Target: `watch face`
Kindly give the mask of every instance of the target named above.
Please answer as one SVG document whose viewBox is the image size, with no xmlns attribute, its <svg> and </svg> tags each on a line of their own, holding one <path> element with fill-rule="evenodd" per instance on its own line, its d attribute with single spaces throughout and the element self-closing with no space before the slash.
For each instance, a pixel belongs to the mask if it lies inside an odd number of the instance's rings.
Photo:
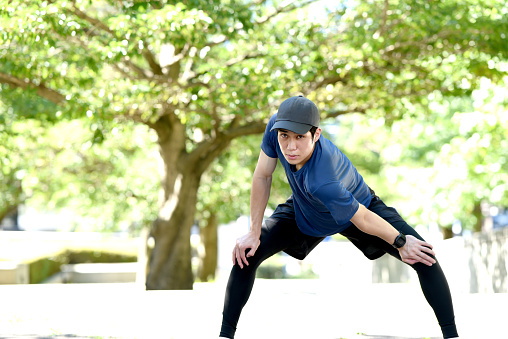
<svg viewBox="0 0 508 339">
<path fill-rule="evenodd" d="M 402 233 L 400 237 L 399 237 L 397 242 L 399 247 L 401 247 L 405 245 L 406 241 L 405 235 L 403 234 Z"/>
<path fill-rule="evenodd" d="M 400 233 L 400 234 L 396 239 L 394 243 L 394 247 L 396 248 L 400 248 L 404 246 L 406 242 L 406 239 L 404 234 Z"/>
</svg>

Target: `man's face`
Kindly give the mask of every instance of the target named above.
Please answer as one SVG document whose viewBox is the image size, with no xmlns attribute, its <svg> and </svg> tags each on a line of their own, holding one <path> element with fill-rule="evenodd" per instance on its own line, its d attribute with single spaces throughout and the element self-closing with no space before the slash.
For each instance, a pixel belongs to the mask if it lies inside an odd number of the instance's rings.
<svg viewBox="0 0 508 339">
<path fill-rule="evenodd" d="M 316 141 L 319 139 L 321 130 L 322 129 L 318 128 L 313 139 L 310 131 L 305 134 L 298 134 L 291 131 L 280 129 L 278 131 L 278 141 L 281 150 L 289 164 L 294 165 L 298 171 L 309 159 L 312 155 Z"/>
</svg>

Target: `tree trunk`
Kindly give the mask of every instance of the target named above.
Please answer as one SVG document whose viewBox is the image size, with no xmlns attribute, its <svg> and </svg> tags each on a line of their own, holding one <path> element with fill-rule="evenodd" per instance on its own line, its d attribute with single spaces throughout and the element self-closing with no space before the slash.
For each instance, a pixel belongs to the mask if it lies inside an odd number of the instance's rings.
<svg viewBox="0 0 508 339">
<path fill-rule="evenodd" d="M 4 219 L 9 219 L 8 221 L 10 228 L 15 230 L 19 230 L 19 207 L 23 202 L 23 191 L 21 181 L 17 179 L 10 177 L 7 182 L 12 199 L 9 204 L 9 198 L 7 204 L 8 205 L 0 206 L 0 226 L 4 221 Z"/>
<path fill-rule="evenodd" d="M 443 235 L 443 239 L 449 239 L 453 237 L 453 234 L 451 226 L 447 226 L 449 227 L 442 227 L 441 230 Z"/>
<path fill-rule="evenodd" d="M 483 216 L 481 208 L 481 202 L 475 202 L 475 204 L 473 210 L 473 214 L 476 218 L 476 222 L 474 226 L 474 232 L 481 232 L 482 230 L 483 220 Z"/>
<path fill-rule="evenodd" d="M 216 214 L 214 211 L 210 211 L 210 216 L 207 225 L 200 230 L 201 236 L 201 242 L 204 249 L 204 255 L 201 259 L 198 276 L 200 280 L 204 282 L 214 279 L 217 267 L 218 243 L 218 233 L 217 235 L 218 223 Z"/>
<path fill-rule="evenodd" d="M 0 210 L 0 226 L 4 221 L 4 219 L 12 219 L 12 220 L 13 225 L 16 229 L 18 225 L 18 214 L 17 209 L 18 211 L 18 207 L 17 205 L 13 206 L 8 205 L 1 209 Z"/>
<path fill-rule="evenodd" d="M 190 238 L 191 228 L 194 222 L 199 184 L 202 174 L 210 165 L 229 145 L 232 139 L 238 136 L 262 132 L 264 124 L 252 124 L 245 127 L 239 127 L 232 132 L 225 134 L 218 134 L 200 143 L 190 153 L 186 149 L 187 140 L 185 126 L 176 114 L 170 113 L 171 107 L 165 107 L 160 118 L 154 123 L 147 123 L 157 132 L 160 155 L 162 160 L 161 189 L 159 216 L 152 226 L 151 235 L 156 242 L 150 256 L 149 270 L 146 285 L 146 289 L 193 289 L 193 276 L 191 264 L 191 251 Z M 229 126 L 237 126 L 239 121 L 235 118 Z"/>
<path fill-rule="evenodd" d="M 185 150 L 185 126 L 172 114 L 162 116 L 152 127 L 157 132 L 159 148 L 162 162 L 161 171 L 161 185 L 159 214 L 152 226 L 151 235 L 154 240 L 154 247 L 151 252 L 149 260 L 149 271 L 147 277 L 146 288 L 150 290 L 171 289 L 193 289 L 193 277 L 191 265 L 191 256 L 190 233 L 193 224 L 198 190 L 201 173 L 192 166 L 185 162 L 187 154 Z"/>
<path fill-rule="evenodd" d="M 175 184 L 175 191 L 162 207 L 158 217 L 153 226 L 151 234 L 155 241 L 154 247 L 151 253 L 150 259 L 149 272 L 147 278 L 146 288 L 150 290 L 171 289 L 192 289 L 193 285 L 193 277 L 191 265 L 191 251 L 190 238 L 191 226 L 193 225 L 199 179 L 187 174 L 180 173 Z"/>
</svg>

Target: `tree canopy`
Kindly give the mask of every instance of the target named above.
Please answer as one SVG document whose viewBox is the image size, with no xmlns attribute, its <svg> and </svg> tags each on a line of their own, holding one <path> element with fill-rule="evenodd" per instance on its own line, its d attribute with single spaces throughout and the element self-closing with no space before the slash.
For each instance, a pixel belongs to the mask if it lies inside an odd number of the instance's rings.
<svg viewBox="0 0 508 339">
<path fill-rule="evenodd" d="M 2 5 L 2 47 L 0 80 L 9 85 L 2 90 L 22 89 L 41 96 L 64 107 L 59 110 L 38 100 L 38 109 L 16 109 L 27 116 L 42 118 L 42 112 L 61 117 L 89 115 L 103 120 L 123 115 L 142 121 L 152 121 L 164 114 L 161 102 L 170 106 L 188 127 L 189 138 L 209 135 L 212 130 L 236 115 L 266 116 L 266 105 L 296 92 L 312 94 L 328 116 L 344 111 L 374 111 L 395 118 L 414 111 L 408 104 L 428 105 L 427 95 L 437 89 L 445 95 L 462 94 L 476 88 L 480 76 L 498 79 L 502 73 L 495 65 L 506 58 L 507 37 L 506 8 L 504 1 L 381 1 L 338 4 L 334 11 L 317 22 L 310 20 L 305 8 L 294 13 L 294 9 L 315 2 L 293 1 L 283 5 L 273 1 L 273 7 L 261 1 L 246 2 L 202 1 L 93 1 L 44 1 L 37 3 L 26 1 L 12 1 Z M 16 100 L 24 106 L 28 100 Z"/>
<path fill-rule="evenodd" d="M 482 85 L 469 96 L 450 99 L 435 94 L 431 111 L 426 116 L 400 119 L 387 127 L 381 119 L 369 119 L 363 116 L 347 116 L 338 120 L 334 135 L 336 142 L 364 175 L 366 180 L 387 202 L 396 205 L 412 226 L 440 225 L 451 236 L 451 225 L 460 220 L 463 229 L 480 231 L 483 217 L 480 207 L 482 203 L 504 208 L 508 197 L 506 182 L 508 170 L 506 159 L 508 142 L 505 137 L 508 133 L 507 124 L 506 78 L 503 84 L 494 87 L 488 79 L 482 78 Z"/>
</svg>

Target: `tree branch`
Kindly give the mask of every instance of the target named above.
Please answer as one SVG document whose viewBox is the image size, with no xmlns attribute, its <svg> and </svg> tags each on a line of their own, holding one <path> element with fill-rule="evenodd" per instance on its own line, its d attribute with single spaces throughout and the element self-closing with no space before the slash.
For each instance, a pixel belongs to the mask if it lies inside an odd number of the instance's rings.
<svg viewBox="0 0 508 339">
<path fill-rule="evenodd" d="M 266 127 L 266 123 L 265 123 L 261 121 L 254 121 L 254 122 L 239 126 L 239 127 L 229 129 L 223 133 L 227 138 L 232 139 L 236 138 L 237 137 L 255 134 L 263 133 Z"/>
<path fill-rule="evenodd" d="M 293 0 L 288 0 L 290 1 L 283 2 L 283 4 L 277 8 L 276 9 L 273 13 L 267 16 L 262 17 L 257 20 L 256 21 L 257 24 L 263 24 L 267 22 L 278 15 L 282 13 L 289 12 L 297 8 L 302 8 L 311 4 L 312 3 L 319 1 L 320 0 L 311 0 L 305 1 L 301 3 L 297 3 L 297 1 Z"/>
<path fill-rule="evenodd" d="M 380 30 L 380 35 L 383 35 L 384 31 L 385 32 L 387 20 L 387 14 L 389 7 L 389 0 L 385 0 L 384 5 L 382 19 Z"/>
<path fill-rule="evenodd" d="M 231 59 L 226 62 L 225 66 L 228 67 L 238 64 L 246 60 L 255 58 L 262 57 L 265 55 L 261 53 L 256 53 L 254 54 L 248 54 Z M 207 70 L 204 71 L 199 73 L 195 73 L 189 72 L 189 77 L 185 80 L 189 82 L 203 75 L 209 71 Z M 188 87 L 194 87 L 198 84 L 200 85 L 204 85 L 205 87 L 209 87 L 209 85 L 204 84 L 200 82 L 197 82 L 190 85 L 185 86 Z"/>
<path fill-rule="evenodd" d="M 264 54 L 260 53 L 256 53 L 252 54 L 246 54 L 242 56 L 238 56 L 238 57 L 228 60 L 225 65 L 227 67 L 237 64 L 249 59 L 252 59 L 264 56 Z"/>
<path fill-rule="evenodd" d="M 143 55 L 147 61 L 153 73 L 157 75 L 163 75 L 162 69 L 159 64 L 160 63 L 157 63 L 154 56 L 148 48 L 144 48 L 143 53 Z"/>
<path fill-rule="evenodd" d="M 379 51 L 380 54 L 382 55 L 386 53 L 391 53 L 397 49 L 400 49 L 406 47 L 416 46 L 420 47 L 424 47 L 428 45 L 428 43 L 433 42 L 440 38 L 442 39 L 452 35 L 456 32 L 450 29 L 445 29 L 438 33 L 423 39 L 409 39 L 405 41 L 401 42 L 397 42 Z"/>
<path fill-rule="evenodd" d="M 134 64 L 129 60 L 124 57 L 122 60 L 121 64 L 111 64 L 112 67 L 128 78 L 132 80 L 137 80 L 135 77 L 127 72 L 126 68 L 131 70 L 135 72 L 141 79 L 148 80 L 153 80 L 146 75 L 143 69 Z M 57 33 L 57 35 L 62 41 L 65 40 L 72 44 L 76 44 L 80 46 L 84 49 L 89 53 L 93 53 L 86 42 L 76 36 L 74 37 L 63 36 Z"/>
<path fill-rule="evenodd" d="M 206 170 L 213 161 L 215 159 L 228 147 L 233 139 L 242 136 L 263 133 L 266 127 L 266 124 L 260 121 L 240 126 L 236 128 L 230 128 L 216 138 L 207 142 L 199 152 L 199 157 L 194 156 L 193 158 L 195 161 L 194 168 L 202 173 Z M 232 125 L 237 125 L 241 119 L 236 115 L 232 122 Z"/>
<path fill-rule="evenodd" d="M 310 91 L 314 91 L 330 84 L 335 84 L 339 82 L 344 83 L 345 83 L 344 78 L 343 76 L 337 75 L 332 77 L 323 79 L 322 81 L 314 83 L 310 86 Z"/>
<path fill-rule="evenodd" d="M 339 110 L 328 112 L 326 114 L 324 119 L 332 118 L 336 118 L 335 117 L 347 114 L 355 113 L 366 114 L 368 107 L 365 107 L 361 108 L 353 108 L 345 110 Z"/>
<path fill-rule="evenodd" d="M 252 2 L 253 5 L 257 5 L 257 6 L 265 3 L 266 2 L 268 1 L 266 0 L 256 0 Z"/>
<path fill-rule="evenodd" d="M 225 138 L 221 138 L 210 144 L 211 147 L 209 147 L 207 152 L 203 154 L 193 168 L 199 173 L 203 173 L 210 165 L 231 143 L 231 139 Z"/>
<path fill-rule="evenodd" d="M 183 48 L 176 49 L 173 45 L 169 46 L 173 47 L 171 56 L 168 56 L 169 59 L 164 67 L 167 71 L 167 74 L 170 80 L 174 82 L 178 81 L 180 75 L 181 65 L 181 61 L 188 53 L 191 47 L 190 44 L 186 43 Z"/>
<path fill-rule="evenodd" d="M 254 24 L 261 25 L 269 21 L 278 15 L 282 13 L 289 12 L 297 8 L 301 8 L 309 5 L 320 0 L 308 0 L 302 3 L 296 4 L 297 0 L 289 0 L 284 3 L 280 6 L 272 13 L 270 15 L 259 18 Z M 213 41 L 208 42 L 205 46 L 212 47 L 216 45 L 219 45 L 223 43 L 228 40 L 228 37 L 224 35 L 220 35 L 215 37 Z M 266 2 L 266 0 L 258 0 L 253 2 L 254 5 L 260 5 Z M 239 29 L 244 28 L 240 26 L 236 27 L 235 25 L 234 29 Z"/>
<path fill-rule="evenodd" d="M 393 27 L 394 27 L 399 24 L 406 21 L 410 14 L 410 12 L 405 12 L 396 19 L 395 20 L 391 20 L 391 23 L 385 27 L 385 32 L 387 31 L 391 31 Z"/>
<path fill-rule="evenodd" d="M 149 75 L 146 74 L 144 69 L 138 66 L 129 60 L 127 60 L 124 58 L 123 57 L 122 61 L 125 65 L 137 74 L 143 79 L 149 80 L 153 80 L 152 79 Z"/>
<path fill-rule="evenodd" d="M 225 35 L 221 35 L 216 37 L 211 41 L 205 44 L 205 46 L 211 47 L 222 44 L 223 43 L 228 40 L 226 36 Z"/>
<path fill-rule="evenodd" d="M 212 119 L 213 130 L 212 133 L 212 137 L 216 138 L 219 134 L 220 121 L 219 117 L 217 113 L 217 106 L 212 95 L 210 95 L 209 98 L 209 104 L 211 108 L 211 112 L 210 112 Z"/>
<path fill-rule="evenodd" d="M 97 28 L 111 36 L 116 39 L 119 39 L 115 31 L 111 29 L 105 24 L 101 21 L 97 19 L 90 16 L 81 10 L 76 6 L 75 1 L 72 1 L 73 8 L 70 12 L 90 24 L 95 28 Z M 153 74 L 161 75 L 163 74 L 159 64 L 155 60 L 153 54 L 149 50 L 146 45 L 142 53 L 143 56 L 148 63 Z M 139 75 L 144 79 L 150 80 L 152 78 L 146 74 L 145 70 L 135 64 L 131 61 L 126 59 L 127 58 L 122 58 L 122 62 Z M 98 35 L 90 31 L 91 35 L 97 37 Z"/>
<path fill-rule="evenodd" d="M 29 89 L 35 89 L 37 94 L 38 95 L 56 104 L 62 104 L 66 100 L 64 95 L 60 94 L 60 93 L 45 86 L 42 82 L 38 85 L 33 84 L 32 82 L 23 80 L 15 77 L 11 75 L 0 72 L 0 82 L 4 83 L 16 88 Z"/>
<path fill-rule="evenodd" d="M 113 64 L 112 67 L 124 76 L 129 79 L 133 81 L 139 80 L 136 78 L 130 73 L 121 67 L 125 67 L 125 65 L 123 65 Z"/>
<path fill-rule="evenodd" d="M 89 16 L 78 8 L 75 3 L 75 1 L 72 1 L 73 8 L 70 12 L 89 23 L 93 26 L 98 28 L 103 31 L 115 37 L 116 37 L 116 33 L 112 30 L 100 20 L 93 18 Z"/>
<path fill-rule="evenodd" d="M 217 156 L 227 147 L 234 138 L 249 135 L 263 133 L 267 125 L 261 121 L 258 121 L 233 128 L 230 126 L 237 126 L 241 120 L 241 117 L 237 115 L 235 117 L 227 130 L 219 134 L 215 137 L 207 139 L 199 143 L 195 149 L 187 155 L 183 168 L 189 168 L 190 165 L 193 168 L 198 168 L 204 171 L 213 160 Z"/>
</svg>

